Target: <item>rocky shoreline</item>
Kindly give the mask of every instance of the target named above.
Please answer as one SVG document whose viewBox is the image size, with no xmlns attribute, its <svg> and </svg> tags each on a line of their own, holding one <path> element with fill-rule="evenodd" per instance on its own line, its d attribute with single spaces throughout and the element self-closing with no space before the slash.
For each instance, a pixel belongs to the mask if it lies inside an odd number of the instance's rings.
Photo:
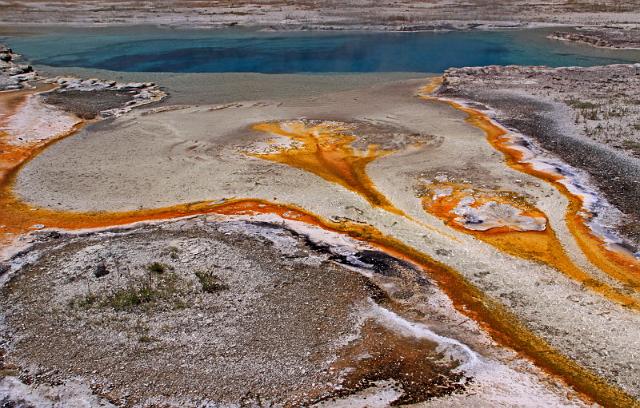
<svg viewBox="0 0 640 408">
<path fill-rule="evenodd" d="M 14 53 L 12 49 L 0 43 L 0 91 L 7 90 L 13 90 L 22 89 L 26 82 L 36 80 L 37 75 L 29 64 L 21 64 L 20 61 L 21 55 Z"/>
<path fill-rule="evenodd" d="M 121 83 L 112 80 L 106 81 L 93 78 L 84 80 L 76 78 L 55 78 L 44 82 L 56 83 L 58 87 L 55 91 L 47 93 L 44 97 L 46 103 L 60 107 L 64 110 L 75 114 L 82 119 L 92 119 L 99 115 L 104 118 L 121 115 L 136 107 L 160 101 L 168 95 L 153 82 L 137 83 L 139 82 Z"/>
<path fill-rule="evenodd" d="M 549 39 L 584 44 L 596 47 L 618 49 L 640 49 L 640 31 L 637 27 L 632 29 L 618 28 L 588 28 L 570 32 L 560 31 L 555 31 L 548 36 Z"/>
<path fill-rule="evenodd" d="M 76 116 L 81 119 L 93 119 L 99 116 L 103 118 L 122 115 L 134 108 L 151 103 L 158 102 L 168 95 L 153 82 L 119 82 L 112 80 L 102 80 L 94 78 L 86 79 L 67 77 L 44 78 L 30 65 L 20 63 L 21 56 L 5 45 L 0 44 L 0 91 L 8 91 L 24 89 L 33 89 L 39 84 L 54 84 L 54 89 L 41 95 L 44 103 L 57 107 Z"/>
</svg>

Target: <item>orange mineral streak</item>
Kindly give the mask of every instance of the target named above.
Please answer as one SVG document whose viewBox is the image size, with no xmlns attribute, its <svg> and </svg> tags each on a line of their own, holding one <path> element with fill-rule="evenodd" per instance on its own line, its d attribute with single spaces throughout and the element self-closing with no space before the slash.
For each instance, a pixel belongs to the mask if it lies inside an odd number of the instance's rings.
<svg viewBox="0 0 640 408">
<path fill-rule="evenodd" d="M 547 224 L 544 230 L 523 230 L 507 225 L 484 230 L 476 230 L 468 228 L 462 223 L 458 221 L 459 215 L 454 212 L 461 200 L 470 197 L 476 201 L 470 206 L 477 208 L 488 202 L 495 202 L 509 205 L 518 209 L 521 215 L 536 218 L 547 218 L 542 212 L 521 197 L 511 192 L 484 191 L 471 188 L 467 184 L 445 183 L 437 183 L 427 187 L 426 193 L 423 199 L 423 209 L 443 220 L 448 226 L 472 236 L 495 247 L 504 252 L 514 256 L 543 263 L 558 270 L 587 287 L 613 301 L 636 310 L 640 310 L 640 304 L 637 300 L 598 280 L 575 265 L 565 252 L 560 241 L 551 227 Z M 447 195 L 435 194 L 445 188 L 452 192 Z"/>
<path fill-rule="evenodd" d="M 390 150 L 380 150 L 376 144 L 369 144 L 366 151 L 359 150 L 353 147 L 352 143 L 356 141 L 356 137 L 349 133 L 349 127 L 343 124 L 332 122 L 311 123 L 300 121 L 288 121 L 286 122 L 267 122 L 254 125 L 253 129 L 259 131 L 291 139 L 294 143 L 289 146 L 277 146 L 274 152 L 262 153 L 253 153 L 252 156 L 284 164 L 310 172 L 330 182 L 336 183 L 362 196 L 374 207 L 378 207 L 399 215 L 405 214 L 397 208 L 381 193 L 377 189 L 366 173 L 366 166 L 376 159 L 392 153 Z"/>
<path fill-rule="evenodd" d="M 551 374 L 561 379 L 584 396 L 586 400 L 596 402 L 604 406 L 633 407 L 638 406 L 636 400 L 618 387 L 613 386 L 556 350 L 521 324 L 516 317 L 501 304 L 486 296 L 456 271 L 392 237 L 387 236 L 371 226 L 347 221 L 337 222 L 323 219 L 298 207 L 251 199 L 226 201 L 221 203 L 203 202 L 156 209 L 122 212 L 94 212 L 82 213 L 31 207 L 15 196 L 12 191 L 12 183 L 20 166 L 24 164 L 25 160 L 15 163 L 0 185 L 0 223 L 5 241 L 0 243 L 0 249 L 7 241 L 7 234 L 23 234 L 35 224 L 42 224 L 50 228 L 74 230 L 103 228 L 135 223 L 178 218 L 206 214 L 233 215 L 275 214 L 285 219 L 302 222 L 349 236 L 368 243 L 389 254 L 413 263 L 431 277 L 449 297 L 458 311 L 476 321 L 499 343 L 520 353 Z M 30 159 L 45 147 L 41 146 L 29 152 Z"/>
<path fill-rule="evenodd" d="M 25 105 L 28 99 L 38 93 L 48 91 L 55 87 L 52 85 L 41 85 L 34 89 L 0 92 L 0 183 L 4 182 L 12 171 L 13 171 L 43 147 L 50 141 L 43 141 L 23 142 L 18 140 L 14 140 L 6 130 L 9 122 L 11 118 L 21 107 Z M 67 134 L 53 135 L 52 139 L 57 139 L 75 132 L 78 128 L 73 128 Z"/>
<path fill-rule="evenodd" d="M 0 92 L 0 182 L 2 182 L 8 173 L 15 167 L 27 159 L 30 155 L 31 148 L 17 146 L 10 143 L 10 136 L 5 130 L 10 118 L 26 101 L 29 95 L 33 94 L 33 90 L 22 90 L 20 91 L 10 91 Z"/>
<path fill-rule="evenodd" d="M 475 109 L 467 107 L 453 101 L 439 98 L 431 95 L 442 85 L 443 78 L 437 78 L 420 90 L 419 96 L 426 100 L 444 102 L 468 115 L 466 121 L 484 131 L 490 144 L 504 155 L 507 165 L 516 170 L 544 180 L 554 186 L 569 202 L 565 221 L 574 238 L 589 261 L 601 270 L 613 278 L 618 280 L 631 289 L 640 289 L 640 262 L 630 254 L 612 249 L 587 226 L 587 219 L 582 215 L 585 211 L 582 198 L 570 192 L 562 182 L 563 176 L 533 168 L 532 164 L 525 160 L 524 153 L 511 145 L 511 140 L 505 129 L 497 125 L 487 116 Z"/>
</svg>

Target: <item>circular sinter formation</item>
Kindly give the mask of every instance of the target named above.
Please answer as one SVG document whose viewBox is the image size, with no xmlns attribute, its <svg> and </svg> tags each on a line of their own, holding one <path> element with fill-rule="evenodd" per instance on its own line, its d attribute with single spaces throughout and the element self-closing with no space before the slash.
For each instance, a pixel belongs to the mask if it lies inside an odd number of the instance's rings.
<svg viewBox="0 0 640 408">
<path fill-rule="evenodd" d="M 405 276 L 413 277 L 400 293 L 404 299 L 431 292 L 430 285 L 412 267 L 375 252 L 361 253 L 360 260 L 372 262 L 371 279 L 341 265 L 330 252 L 275 224 L 234 222 L 218 223 L 192 219 L 112 234 L 95 234 L 88 237 L 54 237 L 50 243 L 41 245 L 42 257 L 24 270 L 2 289 L 1 303 L 10 337 L 16 339 L 7 360 L 18 365 L 29 380 L 42 385 L 56 385 L 78 375 L 90 383 L 92 392 L 116 404 L 147 403 L 161 397 L 176 403 L 282 404 L 292 406 L 344 397 L 375 386 L 381 380 L 395 387 L 389 402 L 419 402 L 464 388 L 465 379 L 455 369 L 459 364 L 445 357 L 432 340 L 406 337 L 383 325 L 371 312 L 373 302 L 387 304 L 395 302 L 375 281 L 394 282 Z"/>
</svg>

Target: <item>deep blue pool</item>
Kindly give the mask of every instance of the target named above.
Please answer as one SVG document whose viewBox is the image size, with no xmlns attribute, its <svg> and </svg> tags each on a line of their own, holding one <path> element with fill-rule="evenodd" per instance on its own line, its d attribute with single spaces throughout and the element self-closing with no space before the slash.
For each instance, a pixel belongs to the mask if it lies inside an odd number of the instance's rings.
<svg viewBox="0 0 640 408">
<path fill-rule="evenodd" d="M 441 72 L 449 67 L 516 64 L 521 65 L 586 66 L 640 61 L 640 52 L 607 50 L 546 39 L 547 30 L 537 30 L 453 32 L 383 33 L 344 32 L 338 33 L 317 32 L 273 33 L 239 30 L 214 31 L 165 29 L 152 27 L 130 27 L 126 28 L 78 29 L 51 29 L 39 32 L 1 38 L 27 57 L 33 63 L 42 65 L 96 68 L 120 71 L 149 72 L 249 72 L 272 73 L 381 72 Z"/>
</svg>

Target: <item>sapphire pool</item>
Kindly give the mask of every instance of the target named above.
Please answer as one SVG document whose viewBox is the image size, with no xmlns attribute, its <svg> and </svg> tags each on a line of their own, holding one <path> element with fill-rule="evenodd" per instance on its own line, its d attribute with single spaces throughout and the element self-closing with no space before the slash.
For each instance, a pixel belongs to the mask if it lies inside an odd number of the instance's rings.
<svg viewBox="0 0 640 408">
<path fill-rule="evenodd" d="M 128 72 L 239 72 L 273 73 L 386 72 L 412 72 L 439 73 L 450 67 L 497 65 L 587 66 L 640 61 L 640 52 L 602 49 L 547 39 L 548 29 L 495 31 L 382 33 L 354 32 L 269 32 L 242 30 L 184 30 L 139 26 L 135 27 L 87 28 L 61 28 L 39 29 L 26 35 L 6 36 L 0 39 L 19 50 L 34 64 L 58 67 L 79 67 Z"/>
</svg>

